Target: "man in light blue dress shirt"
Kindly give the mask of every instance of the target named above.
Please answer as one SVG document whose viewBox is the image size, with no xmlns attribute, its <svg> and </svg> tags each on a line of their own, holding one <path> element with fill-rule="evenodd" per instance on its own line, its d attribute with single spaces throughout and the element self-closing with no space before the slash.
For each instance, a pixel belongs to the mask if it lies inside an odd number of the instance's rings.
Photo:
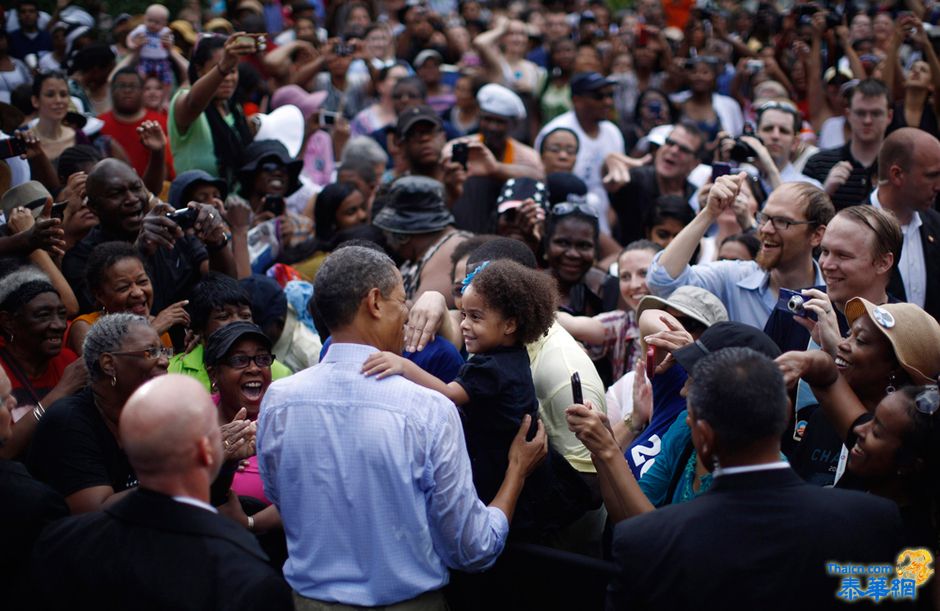
<svg viewBox="0 0 940 611">
<path fill-rule="evenodd" d="M 647 283 L 653 295 L 667 297 L 679 286 L 691 285 L 703 288 L 718 296 L 727 308 L 730 320 L 763 328 L 777 301 L 780 287 L 795 290 L 824 284 L 820 271 L 812 256 L 813 249 L 820 245 L 827 224 L 834 214 L 834 209 L 828 196 L 820 189 L 807 183 L 784 183 L 770 195 L 762 212 L 758 213 L 757 235 L 761 241 L 761 250 L 756 261 L 720 261 L 699 265 L 689 264 L 695 250 L 704 235 L 724 209 L 732 205 L 746 174 L 720 176 L 709 192 L 705 208 L 674 239 L 666 248 L 655 256 L 650 267 Z"/>
<path fill-rule="evenodd" d="M 283 568 L 298 610 L 319 609 L 334 603 L 356 607 L 387 606 L 396 609 L 446 609 L 441 589 L 449 582 L 448 568 L 477 572 L 491 567 L 503 549 L 516 502 L 526 477 L 547 452 L 547 440 L 541 423 L 532 441 L 525 441 L 526 420 L 512 445 L 505 479 L 493 502 L 487 507 L 477 498 L 457 407 L 442 395 L 395 375 L 380 380 L 362 375 L 361 366 L 369 355 L 378 350 L 401 351 L 408 310 L 400 272 L 386 255 L 367 248 L 352 246 L 335 251 L 324 263 L 316 278 L 314 300 L 335 342 L 319 365 L 272 384 L 264 397 L 258 427 L 258 456 L 265 492 L 281 512 L 290 556 Z"/>
</svg>

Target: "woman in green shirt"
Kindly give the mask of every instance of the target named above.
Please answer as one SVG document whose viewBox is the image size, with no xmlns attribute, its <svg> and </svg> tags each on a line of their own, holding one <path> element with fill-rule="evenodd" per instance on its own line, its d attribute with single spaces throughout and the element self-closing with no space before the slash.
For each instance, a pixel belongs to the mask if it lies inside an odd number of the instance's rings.
<svg viewBox="0 0 940 611">
<path fill-rule="evenodd" d="M 242 108 L 232 98 L 238 83 L 238 65 L 241 56 L 257 52 L 257 38 L 238 31 L 227 38 L 219 36 L 206 36 L 198 42 L 189 66 L 189 80 L 194 85 L 189 89 L 180 89 L 171 101 L 168 126 L 175 167 L 178 173 L 195 169 L 201 169 L 230 183 L 241 164 L 240 153 L 252 138 Z"/>
</svg>

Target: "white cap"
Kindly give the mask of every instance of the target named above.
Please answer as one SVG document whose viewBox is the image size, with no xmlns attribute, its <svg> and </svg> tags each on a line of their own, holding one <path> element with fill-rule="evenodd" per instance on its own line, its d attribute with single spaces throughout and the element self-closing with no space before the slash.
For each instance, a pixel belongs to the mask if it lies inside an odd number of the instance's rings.
<svg viewBox="0 0 940 611">
<path fill-rule="evenodd" d="M 439 63 L 443 63 L 443 57 L 439 52 L 433 49 L 425 49 L 418 54 L 415 59 L 413 65 L 415 69 L 419 68 L 429 59 L 435 58 Z"/>
<path fill-rule="evenodd" d="M 503 86 L 496 84 L 487 84 L 480 89 L 477 95 L 477 100 L 480 107 L 481 111 L 515 119 L 523 118 L 526 114 L 525 106 L 519 96 L 509 89 Z"/>
</svg>

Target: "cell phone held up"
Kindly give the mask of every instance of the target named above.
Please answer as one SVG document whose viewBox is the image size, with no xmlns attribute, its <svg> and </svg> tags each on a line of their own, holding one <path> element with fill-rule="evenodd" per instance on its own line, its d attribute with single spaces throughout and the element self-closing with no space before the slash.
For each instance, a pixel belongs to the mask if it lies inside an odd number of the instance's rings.
<svg viewBox="0 0 940 611">
<path fill-rule="evenodd" d="M 26 153 L 26 142 L 19 138 L 12 137 L 4 140 L 0 140 L 0 159 L 5 159 L 21 155 Z"/>
<path fill-rule="evenodd" d="M 195 222 L 198 215 L 197 209 L 188 207 L 186 208 L 180 209 L 168 214 L 167 217 L 174 222 L 184 231 L 193 228 Z"/>
<path fill-rule="evenodd" d="M 779 292 L 779 297 L 775 309 L 790 313 L 794 316 L 805 318 L 816 321 L 818 316 L 813 312 L 805 309 L 804 304 L 806 299 L 801 292 L 787 289 L 781 288 Z"/>
<path fill-rule="evenodd" d="M 286 208 L 286 203 L 283 197 L 275 195 L 266 195 L 264 198 L 263 210 L 269 212 L 270 212 L 276 216 L 281 216 L 284 212 Z"/>
<path fill-rule="evenodd" d="M 468 167 L 469 155 L 469 145 L 465 142 L 456 142 L 452 148 L 452 161 L 461 164 L 465 171 Z"/>
</svg>

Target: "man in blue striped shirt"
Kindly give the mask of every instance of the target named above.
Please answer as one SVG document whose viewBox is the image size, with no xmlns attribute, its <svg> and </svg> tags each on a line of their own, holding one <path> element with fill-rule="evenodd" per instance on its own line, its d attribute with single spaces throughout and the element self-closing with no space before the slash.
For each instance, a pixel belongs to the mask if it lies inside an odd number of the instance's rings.
<svg viewBox="0 0 940 611">
<path fill-rule="evenodd" d="M 316 278 L 314 297 L 320 314 L 332 333 L 333 345 L 319 365 L 272 384 L 265 395 L 259 420 L 258 455 L 265 492 L 281 512 L 290 556 L 283 569 L 299 610 L 322 609 L 328 602 L 356 606 L 393 606 L 397 609 L 446 609 L 441 589 L 449 582 L 448 568 L 483 571 L 492 565 L 504 547 L 515 505 L 526 477 L 547 452 L 547 440 L 541 423 L 533 440 L 526 442 L 527 419 L 511 446 L 505 479 L 493 502 L 485 507 L 476 494 L 457 408 L 442 395 L 395 375 L 382 380 L 359 373 L 366 358 L 376 350 L 401 351 L 408 310 L 400 273 L 388 257 L 368 248 L 352 246 L 335 251 L 324 263 Z"/>
</svg>

